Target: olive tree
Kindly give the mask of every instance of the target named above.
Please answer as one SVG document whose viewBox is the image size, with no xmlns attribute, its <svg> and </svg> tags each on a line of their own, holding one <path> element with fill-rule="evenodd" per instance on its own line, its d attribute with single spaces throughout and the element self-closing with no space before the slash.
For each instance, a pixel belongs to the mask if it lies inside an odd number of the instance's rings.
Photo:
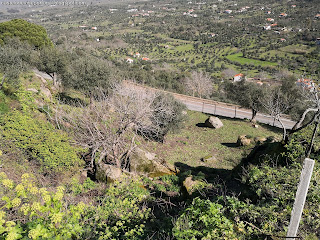
<svg viewBox="0 0 320 240">
<path fill-rule="evenodd" d="M 0 81 L 0 90 L 1 90 L 5 82 L 13 86 L 17 86 L 19 83 L 19 76 L 21 72 L 27 69 L 27 65 L 23 57 L 24 53 L 23 53 L 22 49 L 13 47 L 8 45 L 5 45 L 1 46 L 0 44 L 0 71 L 2 74 L 2 78 Z"/>
</svg>

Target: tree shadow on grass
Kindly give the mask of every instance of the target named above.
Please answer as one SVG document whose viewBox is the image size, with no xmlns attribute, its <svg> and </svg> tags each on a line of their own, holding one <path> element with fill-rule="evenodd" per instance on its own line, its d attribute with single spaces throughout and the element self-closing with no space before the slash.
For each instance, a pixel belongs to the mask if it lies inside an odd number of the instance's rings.
<svg viewBox="0 0 320 240">
<path fill-rule="evenodd" d="M 221 145 L 231 148 L 237 148 L 240 146 L 236 143 L 221 143 Z"/>
<path fill-rule="evenodd" d="M 196 126 L 200 128 L 209 128 L 204 124 L 206 123 L 197 123 Z"/>
<path fill-rule="evenodd" d="M 88 105 L 83 99 L 79 98 L 74 98 L 70 96 L 66 93 L 64 92 L 60 92 L 62 93 L 58 93 L 56 98 L 63 103 L 71 106 L 86 106 Z"/>
</svg>

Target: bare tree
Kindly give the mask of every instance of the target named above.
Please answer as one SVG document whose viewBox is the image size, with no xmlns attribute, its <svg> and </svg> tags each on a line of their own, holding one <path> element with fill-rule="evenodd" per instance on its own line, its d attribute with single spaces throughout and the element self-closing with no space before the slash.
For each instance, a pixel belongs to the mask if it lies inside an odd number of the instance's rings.
<svg viewBox="0 0 320 240">
<path fill-rule="evenodd" d="M 299 131 L 315 122 L 315 120 L 319 117 L 320 113 L 320 100 L 319 98 L 317 86 L 313 87 L 315 88 L 309 89 L 302 89 L 302 94 L 306 108 L 302 114 L 300 115 L 299 119 L 290 131 L 290 134 L 293 134 L 295 132 Z M 306 122 L 307 115 L 311 113 L 313 113 L 313 116 Z"/>
<path fill-rule="evenodd" d="M 157 93 L 139 89 L 131 88 L 122 85 L 115 88 L 111 96 L 104 95 L 102 90 L 101 96 L 87 106 L 81 106 L 77 109 L 69 113 L 61 112 L 61 119 L 73 135 L 76 142 L 81 146 L 90 150 L 91 154 L 91 166 L 93 169 L 96 158 L 99 165 L 103 161 L 123 169 L 128 169 L 130 163 L 128 161 L 130 155 L 136 146 L 136 139 L 137 135 L 152 133 L 156 134 L 162 130 L 164 125 L 168 124 L 168 119 L 170 120 L 176 112 L 169 106 L 157 101 L 158 97 Z M 156 117 L 160 115 L 165 118 Z"/>
<path fill-rule="evenodd" d="M 185 80 L 185 86 L 187 91 L 191 93 L 194 97 L 196 95 L 200 97 L 204 97 L 208 96 L 212 93 L 213 89 L 212 80 L 208 74 L 206 73 L 193 71 L 191 75 L 191 77 L 187 77 Z"/>
<path fill-rule="evenodd" d="M 291 98 L 290 100 L 287 95 L 283 94 L 280 89 L 281 88 L 275 87 L 277 88 L 272 88 L 265 90 L 267 91 L 261 99 L 260 97 L 260 101 L 262 105 L 268 113 L 272 116 L 274 120 L 279 122 L 281 124 L 283 131 L 283 140 L 285 140 L 287 136 L 287 133 L 286 128 L 282 120 L 281 119 L 281 115 L 285 113 L 290 107 Z"/>
<path fill-rule="evenodd" d="M 223 78 L 229 79 L 233 79 L 234 75 L 238 74 L 237 73 L 236 71 L 230 68 L 223 70 L 222 75 Z"/>
</svg>

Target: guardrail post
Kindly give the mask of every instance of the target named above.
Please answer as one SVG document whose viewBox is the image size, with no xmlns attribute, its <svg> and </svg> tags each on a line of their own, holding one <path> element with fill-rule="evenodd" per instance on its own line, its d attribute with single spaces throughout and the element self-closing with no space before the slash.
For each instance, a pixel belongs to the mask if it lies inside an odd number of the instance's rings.
<svg viewBox="0 0 320 240">
<path fill-rule="evenodd" d="M 236 118 L 236 105 L 235 108 L 235 114 L 234 118 Z"/>
<path fill-rule="evenodd" d="M 275 126 L 275 117 L 273 120 L 273 126 Z"/>
<path fill-rule="evenodd" d="M 214 115 L 216 115 L 216 104 L 213 106 L 215 107 L 214 110 Z"/>
<path fill-rule="evenodd" d="M 202 113 L 204 113 L 204 105 L 205 103 L 203 101 L 202 108 Z"/>
</svg>

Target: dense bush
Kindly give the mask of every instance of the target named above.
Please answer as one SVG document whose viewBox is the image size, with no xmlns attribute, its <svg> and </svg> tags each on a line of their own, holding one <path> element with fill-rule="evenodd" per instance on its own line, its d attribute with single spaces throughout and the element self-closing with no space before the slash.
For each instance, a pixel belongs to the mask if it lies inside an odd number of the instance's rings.
<svg viewBox="0 0 320 240">
<path fill-rule="evenodd" d="M 147 128 L 141 126 L 139 130 L 143 135 L 149 138 L 154 140 L 163 141 L 165 136 L 169 131 L 173 132 L 179 130 L 182 126 L 185 117 L 182 112 L 187 107 L 183 104 L 174 99 L 172 95 L 161 93 L 153 100 L 152 105 L 153 109 L 151 119 L 152 124 Z"/>
<path fill-rule="evenodd" d="M 0 176 L 0 235 L 9 240 L 22 239 L 140 239 L 144 234 L 145 222 L 149 215 L 150 209 L 143 207 L 143 202 L 147 199 L 149 195 L 146 190 L 142 188 L 140 181 L 125 181 L 121 183 L 116 183 L 108 188 L 101 197 L 95 196 L 89 199 L 90 203 L 84 203 L 81 199 L 88 201 L 88 196 L 76 199 L 73 192 L 61 186 L 51 190 L 44 188 L 38 188 L 33 179 L 29 174 L 22 175 L 20 184 L 15 183 L 2 172 Z M 94 191 L 94 186 L 91 182 L 91 187 Z"/>
<path fill-rule="evenodd" d="M 16 37 L 20 39 L 22 41 L 26 41 L 30 44 L 36 47 L 51 46 L 52 44 L 51 40 L 49 39 L 45 29 L 41 26 L 31 23 L 25 20 L 19 19 L 15 19 L 10 21 L 0 23 L 0 44 L 4 43 L 7 38 L 11 38 Z"/>
<path fill-rule="evenodd" d="M 74 169 L 81 165 L 81 161 L 78 155 L 82 150 L 78 148 L 71 146 L 70 139 L 67 134 L 55 129 L 51 124 L 33 118 L 18 111 L 14 111 L 0 117 L 0 135 L 3 140 L 8 143 L 7 146 L 3 146 L 1 147 L 3 151 L 11 151 L 6 147 L 9 147 L 10 143 L 14 144 L 16 148 L 19 148 L 29 156 L 30 160 L 34 160 L 40 167 L 42 171 L 47 172 L 53 171 L 54 172 L 59 172 Z"/>
<path fill-rule="evenodd" d="M 234 227 L 232 221 L 225 217 L 224 214 L 223 206 L 219 204 L 212 202 L 208 200 L 203 200 L 199 198 L 195 198 L 190 206 L 180 215 L 175 224 L 173 231 L 174 236 L 178 239 L 193 239 L 191 240 L 200 239 L 236 239 L 236 235 L 234 232 Z"/>
</svg>

